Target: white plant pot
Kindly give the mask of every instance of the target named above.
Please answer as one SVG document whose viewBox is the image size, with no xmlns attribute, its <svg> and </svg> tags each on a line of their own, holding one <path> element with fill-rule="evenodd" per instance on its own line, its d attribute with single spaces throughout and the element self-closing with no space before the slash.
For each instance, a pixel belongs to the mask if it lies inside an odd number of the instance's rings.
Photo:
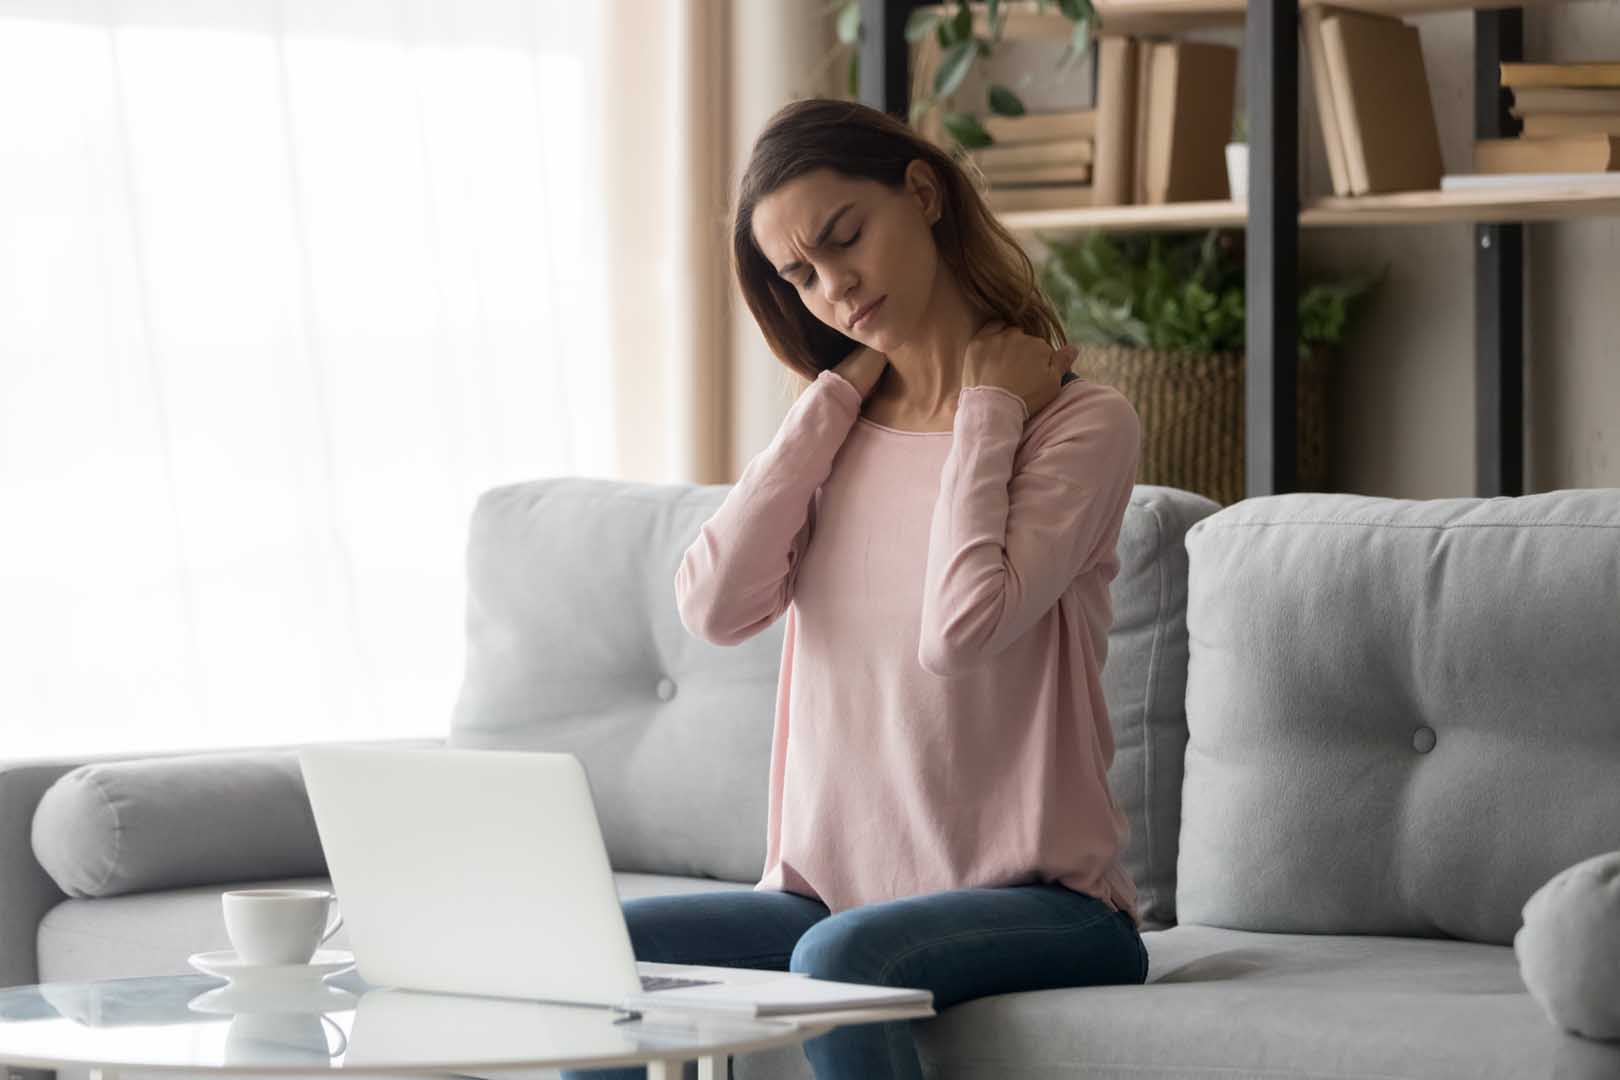
<svg viewBox="0 0 1620 1080">
<path fill-rule="evenodd" d="M 1247 199 L 1248 166 L 1248 145 L 1242 142 L 1232 142 L 1225 145 L 1225 155 L 1231 198 L 1236 201 L 1243 201 Z"/>
</svg>

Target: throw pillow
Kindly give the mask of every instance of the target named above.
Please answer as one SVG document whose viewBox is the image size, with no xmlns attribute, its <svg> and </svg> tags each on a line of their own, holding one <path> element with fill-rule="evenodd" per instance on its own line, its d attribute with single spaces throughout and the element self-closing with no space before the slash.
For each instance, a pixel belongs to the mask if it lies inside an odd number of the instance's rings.
<svg viewBox="0 0 1620 1080">
<path fill-rule="evenodd" d="M 34 814 L 31 837 L 36 860 L 69 897 L 104 897 L 139 891 L 283 877 L 320 876 L 328 872 L 295 751 L 259 751 L 248 753 L 196 754 L 84 765 L 64 775 L 45 792 Z"/>
<path fill-rule="evenodd" d="M 1553 1023 L 1576 1034 L 1595 1039 L 1620 1039 L 1620 850 L 1589 858 L 1561 871 L 1539 888 L 1523 906 L 1523 924 L 1513 939 L 1523 981 Z"/>
</svg>

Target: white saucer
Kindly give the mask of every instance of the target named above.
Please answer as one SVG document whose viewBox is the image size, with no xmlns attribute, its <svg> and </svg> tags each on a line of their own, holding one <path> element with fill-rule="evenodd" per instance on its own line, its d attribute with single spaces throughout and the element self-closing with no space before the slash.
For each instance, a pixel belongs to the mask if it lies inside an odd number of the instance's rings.
<svg viewBox="0 0 1620 1080">
<path fill-rule="evenodd" d="M 234 950 L 228 949 L 194 954 L 187 959 L 192 967 L 207 974 L 228 979 L 231 986 L 239 988 L 279 987 L 322 985 L 325 979 L 355 966 L 354 954 L 347 950 L 318 950 L 306 964 L 266 965 L 249 964 L 239 958 Z"/>
</svg>

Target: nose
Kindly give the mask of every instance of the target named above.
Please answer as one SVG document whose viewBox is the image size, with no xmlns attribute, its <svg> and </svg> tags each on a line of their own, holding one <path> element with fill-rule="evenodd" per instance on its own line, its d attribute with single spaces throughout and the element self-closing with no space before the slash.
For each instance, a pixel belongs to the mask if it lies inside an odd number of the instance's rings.
<svg viewBox="0 0 1620 1080">
<path fill-rule="evenodd" d="M 824 273 L 823 278 L 824 295 L 829 304 L 836 304 L 853 289 L 857 281 L 853 274 L 847 271 L 835 270 Z"/>
</svg>

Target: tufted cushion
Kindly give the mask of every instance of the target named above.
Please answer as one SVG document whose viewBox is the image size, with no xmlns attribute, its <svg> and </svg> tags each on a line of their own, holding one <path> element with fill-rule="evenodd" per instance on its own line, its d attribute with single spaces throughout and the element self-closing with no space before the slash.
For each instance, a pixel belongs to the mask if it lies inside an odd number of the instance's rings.
<svg viewBox="0 0 1620 1080">
<path fill-rule="evenodd" d="M 466 671 L 452 719 L 451 746 L 571 752 L 579 757 L 586 770 L 614 870 L 756 881 L 762 867 L 772 709 L 783 641 L 783 622 L 732 648 L 715 647 L 690 635 L 678 619 L 673 582 L 682 553 L 725 495 L 721 488 L 561 476 L 501 487 L 482 494 L 473 512 L 469 538 Z"/>
<path fill-rule="evenodd" d="M 1550 1020 L 1562 1028 L 1593 1039 L 1620 1039 L 1620 850 L 1589 858 L 1561 871 L 1535 892 L 1523 908 L 1524 924 L 1515 935 L 1514 946 L 1524 983 Z"/>
<path fill-rule="evenodd" d="M 563 751 L 577 754 L 587 770 L 614 869 L 756 882 L 763 867 L 771 729 L 786 626 L 783 619 L 738 646 L 716 647 L 690 635 L 678 619 L 673 582 L 681 556 L 729 491 L 728 485 L 664 485 L 565 476 L 500 487 L 483 494 L 474 511 L 469 540 L 466 674 L 453 716 L 452 746 Z M 1185 557 L 1181 539 L 1189 523 L 1218 508 L 1211 501 L 1175 489 L 1140 486 L 1127 511 L 1119 543 L 1121 569 L 1112 586 L 1116 620 L 1103 677 L 1116 732 L 1116 757 L 1109 779 L 1133 827 L 1125 864 L 1138 886 L 1145 922 L 1171 922 L 1183 724 Z"/>
<path fill-rule="evenodd" d="M 68 897 L 100 897 L 234 880 L 324 874 L 326 866 L 295 752 L 258 751 L 249 753 L 199 754 L 88 764 L 63 775 L 42 796 L 32 821 L 32 847 L 39 863 Z"/>
<path fill-rule="evenodd" d="M 1245 500 L 1195 524 L 1185 538 L 1190 557 L 1188 726 L 1177 904 L 1180 921 L 1275 932 L 1443 935 L 1502 945 L 1512 942 L 1526 898 L 1556 870 L 1613 847 L 1620 830 L 1620 615 L 1620 490 L 1576 490 L 1512 498 L 1409 501 L 1347 495 L 1295 494 Z"/>
</svg>

